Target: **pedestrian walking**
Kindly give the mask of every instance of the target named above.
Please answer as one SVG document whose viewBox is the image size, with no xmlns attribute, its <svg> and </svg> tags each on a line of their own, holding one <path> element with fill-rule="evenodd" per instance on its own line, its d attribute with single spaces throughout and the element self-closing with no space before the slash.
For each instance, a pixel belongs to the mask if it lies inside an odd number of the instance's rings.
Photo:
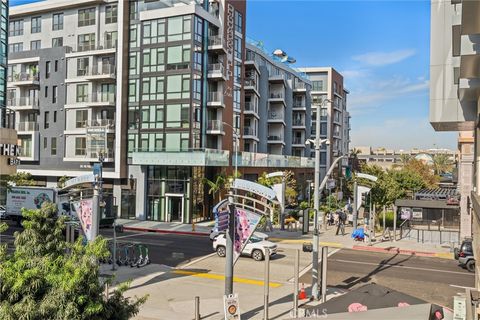
<svg viewBox="0 0 480 320">
<path fill-rule="evenodd" d="M 338 224 L 336 234 L 337 236 L 341 230 L 342 235 L 345 235 L 345 223 L 347 219 L 347 216 L 345 212 L 344 211 L 340 211 L 338 214 L 339 218 L 338 219 Z"/>
</svg>

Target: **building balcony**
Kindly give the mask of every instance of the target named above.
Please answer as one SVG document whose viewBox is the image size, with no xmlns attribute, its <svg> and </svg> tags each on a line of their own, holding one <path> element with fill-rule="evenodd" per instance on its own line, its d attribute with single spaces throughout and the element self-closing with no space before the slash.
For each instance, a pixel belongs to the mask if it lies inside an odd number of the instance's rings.
<svg viewBox="0 0 480 320">
<path fill-rule="evenodd" d="M 116 69 L 115 65 L 107 64 L 99 66 L 96 65 L 92 68 L 90 72 L 85 75 L 86 80 L 96 80 L 100 81 L 111 80 L 116 80 Z"/>
<path fill-rule="evenodd" d="M 15 111 L 30 110 L 38 110 L 39 108 L 39 102 L 38 98 L 22 97 L 18 98 L 7 99 L 7 107 L 8 107 Z"/>
<path fill-rule="evenodd" d="M 102 157 L 104 162 L 115 162 L 115 157 L 114 150 L 107 148 L 102 148 L 94 147 L 90 148 L 75 148 L 74 153 L 71 155 L 62 159 L 67 162 L 73 161 L 76 162 L 98 162 L 100 157 Z M 68 155 L 71 150 L 66 150 Z"/>
<path fill-rule="evenodd" d="M 87 130 L 87 133 L 114 133 L 115 131 L 115 120 L 113 119 L 99 119 L 95 120 L 90 120 L 85 123 L 85 126 Z"/>
<path fill-rule="evenodd" d="M 84 96 L 78 97 L 75 102 L 71 102 L 65 105 L 65 108 L 76 108 L 80 106 L 101 107 L 115 106 L 116 99 L 114 93 L 93 93 L 95 94 Z"/>
<path fill-rule="evenodd" d="M 218 35 L 214 35 L 216 36 L 211 36 L 208 40 L 208 50 L 219 53 L 226 53 L 226 47 L 225 42 L 223 37 Z"/>
<path fill-rule="evenodd" d="M 270 134 L 270 132 L 267 138 L 267 143 L 272 144 L 280 144 L 285 145 L 285 142 L 282 134 Z"/>
<path fill-rule="evenodd" d="M 260 74 L 260 70 L 258 65 L 256 61 L 254 60 L 247 54 L 246 61 L 245 59 L 244 63 L 246 70 L 248 70 L 254 68 L 258 74 Z"/>
<path fill-rule="evenodd" d="M 285 125 L 285 117 L 283 112 L 279 111 L 269 111 L 268 114 L 268 122 L 271 123 L 280 123 L 284 125 Z"/>
<path fill-rule="evenodd" d="M 218 135 L 223 135 L 225 134 L 222 120 L 209 120 L 207 123 L 207 134 Z"/>
<path fill-rule="evenodd" d="M 305 102 L 296 102 L 294 101 L 292 108 L 293 110 L 298 111 L 306 111 L 306 106 Z"/>
<path fill-rule="evenodd" d="M 279 83 L 284 85 L 285 86 L 286 86 L 286 82 L 285 75 L 283 74 L 273 74 L 268 76 L 270 77 L 268 78 L 269 82 L 274 83 Z"/>
<path fill-rule="evenodd" d="M 305 139 L 303 138 L 294 137 L 292 141 L 292 147 L 301 148 L 305 148 Z"/>
<path fill-rule="evenodd" d="M 283 103 L 284 106 L 286 106 L 285 99 L 285 94 L 282 92 L 271 92 L 268 99 L 269 103 Z"/>
<path fill-rule="evenodd" d="M 258 90 L 257 86 L 257 82 L 253 79 L 248 78 L 244 80 L 244 89 L 246 92 L 250 91 L 255 93 L 258 96 L 260 96 Z"/>
<path fill-rule="evenodd" d="M 17 130 L 18 134 L 22 134 L 35 132 L 39 131 L 39 126 L 37 122 L 20 122 L 16 124 L 15 129 Z"/>
<path fill-rule="evenodd" d="M 208 65 L 208 78 L 210 79 L 222 81 L 220 80 L 226 80 L 224 65 L 221 63 L 214 63 Z"/>
<path fill-rule="evenodd" d="M 293 92 L 298 93 L 306 93 L 307 89 L 307 87 L 306 83 L 302 82 L 298 83 L 296 83 L 293 88 Z"/>
<path fill-rule="evenodd" d="M 255 128 L 248 127 L 244 127 L 244 133 L 243 137 L 244 139 L 248 139 L 252 140 L 259 141 L 258 136 L 257 138 L 257 133 L 255 129 Z"/>
<path fill-rule="evenodd" d="M 37 126 L 37 130 L 27 131 L 17 131 L 18 135 L 18 139 L 20 147 L 20 152 L 19 159 L 22 161 L 39 161 L 40 134 Z M 24 129 L 29 129 L 28 127 Z"/>
<path fill-rule="evenodd" d="M 254 101 L 247 101 L 249 102 L 245 102 L 245 106 L 244 113 L 246 115 L 253 115 L 257 117 L 257 118 L 259 117 L 258 112 L 258 104 L 253 102 Z"/>
<path fill-rule="evenodd" d="M 225 108 L 224 100 L 224 96 L 222 92 L 209 92 L 208 95 L 207 106 L 214 107 L 218 107 Z"/>
<path fill-rule="evenodd" d="M 306 129 L 306 124 L 304 119 L 296 119 L 294 118 L 292 122 L 292 128 L 295 129 Z"/>
<path fill-rule="evenodd" d="M 12 76 L 8 76 L 7 79 L 7 85 L 8 87 L 21 86 L 39 86 L 39 75 L 38 73 L 34 74 L 22 72 L 22 73 L 15 74 Z"/>
<path fill-rule="evenodd" d="M 91 43 L 83 44 L 78 44 L 76 48 L 76 50 L 72 50 L 73 53 L 88 52 L 93 51 L 92 54 L 103 54 L 104 51 L 115 52 L 117 45 L 117 40 L 105 40 L 100 44 L 89 44 Z M 97 51 L 99 52 L 94 52 Z"/>
</svg>

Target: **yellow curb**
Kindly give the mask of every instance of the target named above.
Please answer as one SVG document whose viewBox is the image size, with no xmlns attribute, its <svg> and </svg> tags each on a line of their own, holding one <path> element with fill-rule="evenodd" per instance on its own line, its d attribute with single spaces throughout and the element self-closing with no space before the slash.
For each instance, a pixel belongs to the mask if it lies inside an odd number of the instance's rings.
<svg viewBox="0 0 480 320">
<path fill-rule="evenodd" d="M 225 276 L 221 275 L 201 272 L 197 272 L 182 270 L 173 270 L 172 273 L 184 275 L 188 275 L 196 277 L 203 278 L 219 280 L 224 280 Z M 264 282 L 265 281 L 242 278 L 235 277 L 234 276 L 233 281 L 238 283 L 249 284 L 253 285 L 264 286 Z M 276 288 L 281 286 L 282 284 L 274 282 L 270 282 L 268 287 Z"/>
<path fill-rule="evenodd" d="M 452 253 L 437 253 L 436 252 L 435 257 L 446 259 L 454 260 L 454 257 Z"/>
</svg>

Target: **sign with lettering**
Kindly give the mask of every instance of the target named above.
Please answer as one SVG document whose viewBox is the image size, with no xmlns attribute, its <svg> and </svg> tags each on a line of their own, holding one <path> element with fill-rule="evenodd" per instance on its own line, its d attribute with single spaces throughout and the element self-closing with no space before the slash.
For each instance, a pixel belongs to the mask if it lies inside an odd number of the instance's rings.
<svg viewBox="0 0 480 320">
<path fill-rule="evenodd" d="M 20 159 L 16 158 L 8 158 L 8 164 L 11 166 L 16 166 L 20 165 Z"/>
<path fill-rule="evenodd" d="M 242 179 L 235 179 L 233 182 L 232 188 L 235 189 L 239 189 L 250 192 L 254 193 L 268 199 L 268 200 L 272 200 L 276 199 L 276 195 L 275 191 L 269 188 L 254 182 Z"/>
<path fill-rule="evenodd" d="M 95 182 L 95 178 L 94 174 L 90 174 L 86 175 L 83 175 L 69 180 L 65 182 L 64 188 L 68 188 L 72 186 L 80 184 L 87 183 L 91 182 L 91 183 Z"/>
<path fill-rule="evenodd" d="M 0 144 L 0 156 L 6 156 L 15 157 L 20 156 L 20 146 L 12 144 Z"/>
</svg>

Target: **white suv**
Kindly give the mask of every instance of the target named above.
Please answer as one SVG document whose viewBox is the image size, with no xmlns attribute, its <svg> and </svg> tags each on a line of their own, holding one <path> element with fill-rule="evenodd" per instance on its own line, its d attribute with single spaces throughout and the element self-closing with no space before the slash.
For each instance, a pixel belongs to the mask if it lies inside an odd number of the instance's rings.
<svg viewBox="0 0 480 320">
<path fill-rule="evenodd" d="M 271 242 L 254 236 L 252 236 L 246 245 L 242 252 L 242 255 L 246 255 L 252 257 L 254 260 L 259 261 L 263 260 L 265 255 L 265 247 L 269 248 L 270 252 L 270 256 L 276 255 L 277 250 L 277 245 Z M 219 257 L 225 257 L 226 253 L 226 241 L 225 234 L 219 234 L 213 241 L 213 248 L 217 253 Z"/>
</svg>

